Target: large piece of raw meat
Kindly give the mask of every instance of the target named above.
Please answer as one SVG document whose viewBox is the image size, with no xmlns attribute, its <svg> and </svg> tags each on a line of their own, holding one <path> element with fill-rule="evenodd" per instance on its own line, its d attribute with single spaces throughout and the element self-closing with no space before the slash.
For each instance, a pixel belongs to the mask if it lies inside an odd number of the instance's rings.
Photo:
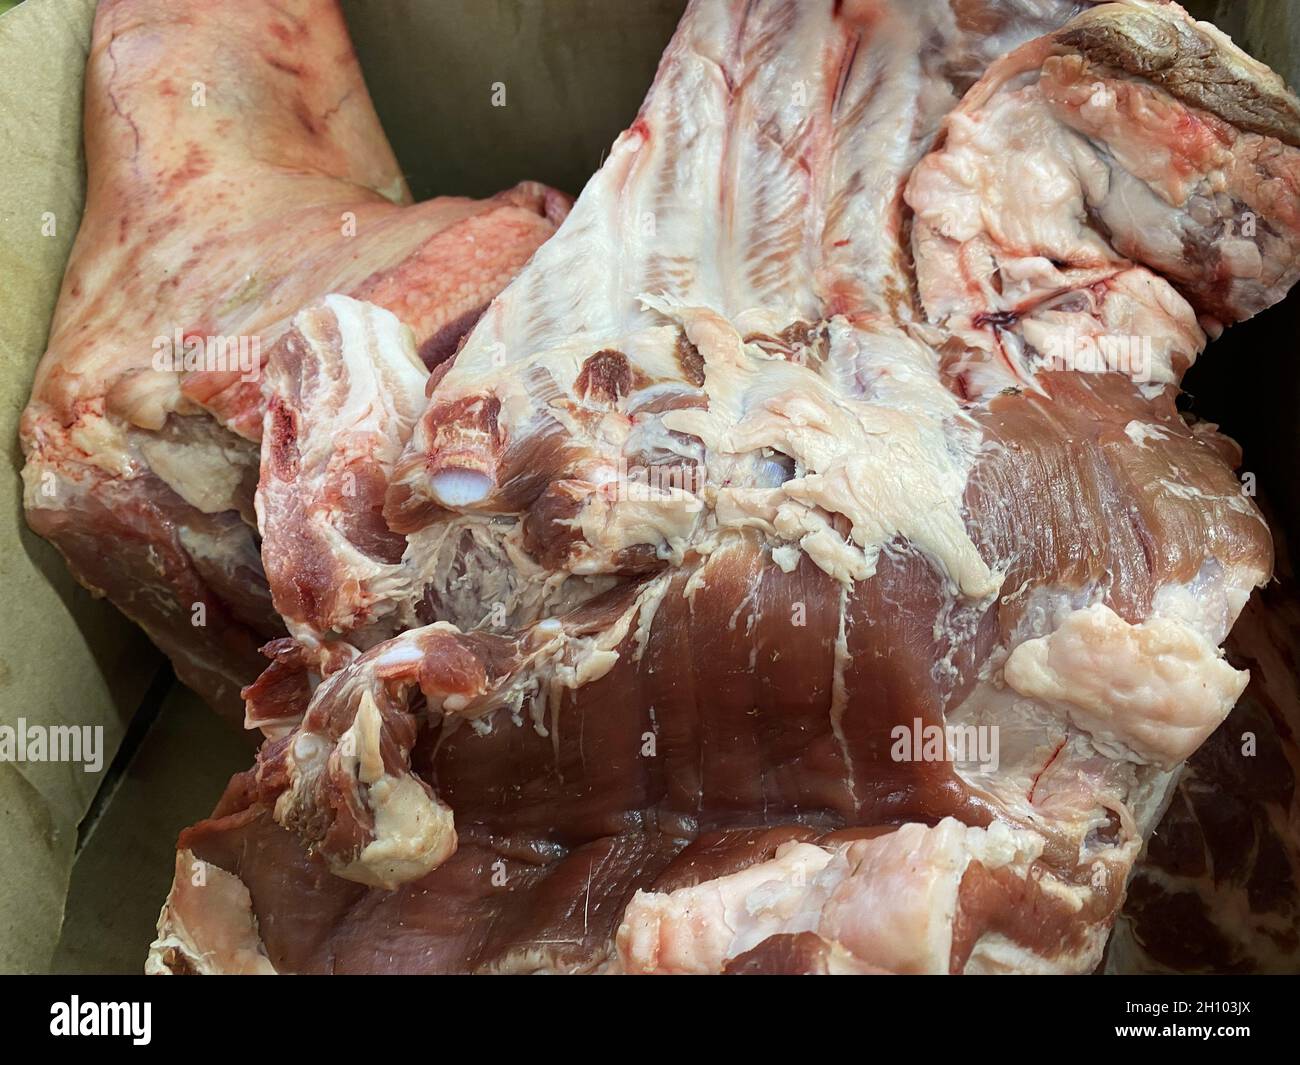
<svg viewBox="0 0 1300 1065">
<path fill-rule="evenodd" d="M 567 198 L 529 183 L 482 202 L 446 197 L 414 205 L 376 117 L 334 0 L 244 1 L 223 4 L 104 0 L 97 13 L 85 87 L 87 203 L 23 426 L 27 518 L 34 529 L 57 544 L 80 581 L 108 597 L 170 656 L 181 679 L 229 714 L 243 714 L 238 690 L 261 672 L 258 644 L 285 632 L 270 600 L 259 556 L 253 504 L 262 416 L 260 362 L 301 305 L 328 292 L 345 292 L 391 310 L 410 329 L 425 364 L 437 365 L 565 214 Z M 185 367 L 186 343 L 196 340 L 214 357 Z"/>
<path fill-rule="evenodd" d="M 149 966 L 153 971 L 1080 972 L 1097 965 L 1135 862 L 1187 759 L 1226 716 L 1248 680 L 1218 649 L 1249 596 L 1273 570 L 1269 529 L 1234 474 L 1235 446 L 1175 409 L 1179 378 L 1216 332 L 1280 300 L 1300 272 L 1300 106 L 1276 77 L 1173 4 L 696 0 L 685 15 L 642 110 L 555 236 L 486 312 L 454 360 L 427 378 L 389 314 L 338 295 L 303 309 L 275 351 L 258 499 L 270 587 L 292 633 L 249 695 L 248 714 L 269 735 L 254 769 L 235 777 L 212 818 L 184 832 Z"/>
</svg>

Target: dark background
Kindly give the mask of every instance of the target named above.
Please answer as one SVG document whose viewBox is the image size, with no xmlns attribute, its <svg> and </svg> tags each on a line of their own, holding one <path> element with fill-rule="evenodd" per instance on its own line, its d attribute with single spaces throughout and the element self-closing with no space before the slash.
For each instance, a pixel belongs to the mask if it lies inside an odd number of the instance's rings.
<svg viewBox="0 0 1300 1065">
<path fill-rule="evenodd" d="M 1300 291 L 1294 290 L 1282 304 L 1244 324 L 1233 327 L 1207 350 L 1183 381 L 1188 407 L 1203 418 L 1220 423 L 1226 432 L 1241 444 L 1245 455 L 1243 470 L 1257 473 L 1259 492 L 1272 512 L 1278 530 L 1292 546 L 1300 542 L 1300 367 L 1297 363 L 1297 338 L 1300 334 Z M 1293 87 L 1300 87 L 1300 0 L 1190 0 L 1183 5 L 1197 17 L 1213 21 L 1253 55 L 1285 76 Z"/>
<path fill-rule="evenodd" d="M 633 119 L 684 7 L 686 0 L 343 0 L 345 15 L 375 106 L 417 200 L 447 194 L 486 196 L 526 178 L 542 181 L 576 195 L 599 165 L 613 140 Z M 492 106 L 493 84 L 505 84 L 506 107 Z"/>
</svg>

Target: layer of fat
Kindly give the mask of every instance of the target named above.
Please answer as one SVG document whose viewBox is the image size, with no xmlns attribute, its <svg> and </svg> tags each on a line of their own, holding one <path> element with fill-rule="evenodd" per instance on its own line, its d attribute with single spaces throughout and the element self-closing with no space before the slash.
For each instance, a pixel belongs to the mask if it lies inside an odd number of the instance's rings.
<svg viewBox="0 0 1300 1065">
<path fill-rule="evenodd" d="M 340 353 L 350 386 L 347 401 L 339 413 L 339 420 L 346 424 L 366 423 L 378 415 L 388 421 L 399 421 L 409 427 L 420 414 L 424 405 L 424 392 L 429 373 L 418 355 L 412 331 L 394 314 L 382 307 L 338 294 L 324 296 L 323 302 L 336 320 L 340 337 Z M 398 451 L 405 440 L 397 440 L 394 446 Z"/>
<path fill-rule="evenodd" d="M 826 895 L 825 882 L 818 877 L 835 859 L 833 852 L 811 844 L 793 843 L 783 846 L 774 858 L 738 872 L 668 893 L 638 891 L 629 904 L 617 935 L 618 951 L 626 973 L 650 973 L 706 974 L 719 972 L 727 960 L 754 947 L 773 934 L 814 930 Z"/>
<path fill-rule="evenodd" d="M 1086 927 L 1078 945 L 1064 953 L 1045 958 L 1027 947 L 999 933 L 990 933 L 979 937 L 962 972 L 967 975 L 1053 975 L 1066 974 L 1083 975 L 1091 972 L 1096 968 L 1106 944 L 1109 926 L 1103 924 Z"/>
<path fill-rule="evenodd" d="M 968 432 L 955 428 L 961 414 L 953 396 L 940 382 L 935 352 L 895 330 L 865 330 L 841 318 L 830 321 L 827 366 L 821 370 L 766 354 L 745 342 L 733 323 L 707 308 L 681 306 L 643 296 L 643 302 L 679 322 L 704 359 L 708 409 L 671 410 L 662 417 L 665 427 L 700 438 L 711 458 L 725 462 L 775 451 L 794 460 L 796 475 L 779 486 L 757 484 L 729 489 L 715 515 L 745 527 L 758 527 L 778 541 L 797 543 L 819 567 L 842 581 L 870 578 L 880 550 L 899 537 L 933 560 L 964 595 L 979 599 L 996 593 L 1001 580 L 983 560 L 966 530 L 962 499 L 976 444 Z M 832 527 L 830 515 L 847 517 L 851 532 L 847 540 Z"/>
<path fill-rule="evenodd" d="M 1174 382 L 1176 357 L 1194 360 L 1207 341 L 1190 304 L 1163 278 L 1120 257 L 1089 221 L 1091 211 L 1126 210 L 1124 221 L 1156 241 L 1164 230 L 1168 208 L 1099 146 L 1063 123 L 1036 82 L 995 91 L 990 88 L 947 118 L 945 146 L 919 163 L 908 184 L 906 199 L 915 212 L 914 251 L 921 294 L 931 321 L 952 323 L 971 347 L 991 349 L 993 332 L 970 321 L 980 311 L 1012 311 L 1020 318 L 1019 334 L 1039 353 L 1070 353 L 1071 368 L 1125 372 L 1142 381 Z M 1102 359 L 1077 347 L 1083 339 L 1111 341 L 1129 337 L 1144 344 L 1137 365 L 1131 352 L 1116 361 L 1102 344 Z M 1003 384 L 1032 383 L 1032 373 L 1015 332 L 996 338 L 1006 358 L 1023 364 Z M 1091 306 L 1082 311 L 1060 311 L 1058 297 L 1071 292 L 1085 296 Z M 981 390 L 998 388 L 1003 359 L 991 360 Z M 1107 114 L 1115 102 L 1097 81 L 1098 107 Z M 1145 206 L 1152 223 L 1145 226 L 1133 215 Z"/>
<path fill-rule="evenodd" d="M 949 239 L 963 244 L 986 234 L 1001 248 L 1055 250 L 1062 261 L 1094 262 L 1116 259 L 1104 240 L 1086 224 L 1086 199 L 1099 200 L 1107 189 L 1109 171 L 1083 137 L 1065 128 L 1051 111 L 1036 84 L 995 94 L 974 114 L 958 109 L 947 118 L 944 149 L 925 158 L 912 174 L 906 197 L 920 219 Z"/>
<path fill-rule="evenodd" d="M 659 318 L 609 341 L 643 372 L 670 381 L 678 372 L 675 351 L 680 328 L 704 358 L 707 408 L 675 409 L 661 414 L 566 425 L 580 439 L 594 433 L 594 455 L 619 455 L 635 434 L 646 438 L 652 424 L 666 441 L 677 433 L 701 441 L 705 482 L 695 490 L 605 491 L 618 472 L 593 458 L 583 476 L 597 486 L 576 520 L 592 550 L 569 567 L 576 572 L 600 572 L 622 548 L 651 543 L 666 558 L 679 558 L 688 547 L 707 553 L 719 529 L 758 528 L 777 549 L 794 545 L 828 573 L 845 582 L 871 577 L 881 548 L 902 539 L 932 560 L 963 595 L 980 599 L 996 592 L 1001 580 L 983 560 L 964 527 L 963 494 L 978 445 L 978 432 L 964 424 L 956 400 L 940 381 L 935 351 L 898 329 L 875 324 L 869 328 L 838 317 L 827 323 L 828 351 L 824 366 L 813 366 L 772 355 L 742 338 L 757 330 L 781 331 L 790 318 L 751 310 L 730 318 L 708 307 L 685 306 L 666 297 L 641 296 L 644 311 Z M 563 395 L 571 395 L 584 360 L 600 345 L 595 337 L 534 353 L 525 365 L 486 366 L 483 373 L 467 379 L 460 361 L 439 386 L 440 395 L 492 393 L 501 401 L 501 423 L 508 435 L 525 440 L 545 418 L 565 422 L 564 405 L 544 404 L 525 382 L 539 376 Z M 773 484 L 773 452 L 793 461 L 795 476 Z M 850 529 L 847 539 L 835 526 L 841 520 Z"/>
<path fill-rule="evenodd" d="M 140 453 L 152 472 L 176 492 L 186 503 L 207 514 L 238 509 L 238 494 L 251 465 L 255 465 L 256 453 L 247 447 L 223 447 L 212 437 L 189 441 L 179 441 L 140 432 L 136 437 Z"/>
<path fill-rule="evenodd" d="M 953 926 L 961 881 L 970 862 L 978 861 L 990 869 L 1011 868 L 1018 876 L 1027 876 L 1030 864 L 1042 853 L 1043 839 L 1034 832 L 1011 829 L 997 821 L 987 829 L 969 827 L 949 817 L 934 827 L 910 823 L 887 835 L 848 845 L 849 874 L 832 894 L 820 917 L 819 930 L 868 962 L 897 973 L 945 973 L 949 971 Z"/>
<path fill-rule="evenodd" d="M 1177 618 L 1157 617 L 1136 625 L 1129 624 L 1102 603 L 1072 612 L 1052 634 L 1023 642 L 1012 651 L 1003 670 L 1006 682 L 1019 694 L 1063 705 L 1076 725 L 1090 734 L 1097 746 L 1116 754 L 1170 768 L 1187 758 L 1223 720 L 1245 687 L 1250 674 L 1233 669 L 1205 637 Z"/>
<path fill-rule="evenodd" d="M 338 743 L 344 759 L 352 762 L 373 819 L 373 838 L 354 859 L 333 869 L 336 875 L 371 886 L 391 889 L 425 875 L 446 861 L 455 851 L 457 843 L 453 814 L 448 806 L 432 797 L 416 777 L 408 772 L 397 776 L 387 773 L 381 753 L 382 717 L 369 691 L 361 694 L 355 719 Z"/>
<path fill-rule="evenodd" d="M 1264 585 L 1270 577 L 1270 573 L 1255 566 L 1243 565 L 1226 566 L 1214 560 L 1206 562 L 1192 579 L 1183 583 L 1162 585 L 1156 592 L 1152 601 L 1151 616 L 1168 618 L 1182 622 L 1216 646 L 1223 643 L 1245 606 L 1253 590 Z"/>
<path fill-rule="evenodd" d="M 294 486 L 275 485 L 275 491 L 298 493 L 307 504 L 307 520 L 327 546 L 321 549 L 338 567 L 337 583 L 349 593 L 340 597 L 337 615 L 328 619 L 330 628 L 345 633 L 367 626 L 416 596 L 409 567 L 387 563 L 360 550 L 339 527 L 339 501 L 324 496 L 325 481 L 335 481 L 356 463 L 376 466 L 389 475 L 424 404 L 424 388 L 428 373 L 418 357 L 411 332 L 391 311 L 340 295 L 325 296 L 323 306 L 337 326 L 337 340 L 318 329 L 318 307 L 297 314 L 292 324 L 303 340 L 303 401 L 314 414 L 299 438 L 301 478 Z M 276 536 L 294 536 L 294 531 L 270 529 L 263 493 L 267 487 L 264 481 L 255 497 L 259 529 L 273 545 Z M 315 645 L 325 634 L 290 618 L 289 629 L 304 644 Z M 273 371 L 268 377 L 275 388 L 279 376 Z"/>
<path fill-rule="evenodd" d="M 1158 423 L 1144 422 L 1137 420 L 1130 420 L 1125 427 L 1125 434 L 1133 443 L 1139 446 L 1143 446 L 1151 441 L 1165 439 L 1170 435 L 1168 429 Z"/>
<path fill-rule="evenodd" d="M 635 545 L 655 545 L 662 557 L 679 561 L 700 522 L 702 503 L 693 493 L 678 487 L 662 487 L 630 483 L 613 496 L 603 491 L 595 492 L 582 509 L 579 524 L 585 542 L 595 549 L 595 559 L 603 565 L 624 548 Z M 572 567 L 575 573 L 582 573 L 584 568 L 580 558 Z"/>
<path fill-rule="evenodd" d="M 638 891 L 628 907 L 615 940 L 624 972 L 717 973 L 731 960 L 773 935 L 812 931 L 853 955 L 858 961 L 882 970 L 904 973 L 947 973 L 961 879 L 972 860 L 992 869 L 1009 868 L 1024 877 L 1044 846 L 1041 836 L 996 823 L 988 828 L 970 828 L 949 817 L 933 827 L 911 822 L 885 835 L 828 849 L 806 843 L 787 843 L 774 858 L 734 873 L 666 893 Z"/>
</svg>

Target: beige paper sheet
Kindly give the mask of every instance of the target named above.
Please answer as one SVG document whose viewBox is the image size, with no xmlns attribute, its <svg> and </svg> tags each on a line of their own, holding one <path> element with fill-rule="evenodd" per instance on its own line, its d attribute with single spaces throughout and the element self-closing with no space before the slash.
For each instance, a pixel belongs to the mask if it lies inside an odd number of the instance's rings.
<svg viewBox="0 0 1300 1065">
<path fill-rule="evenodd" d="M 29 531 L 22 516 L 18 423 L 44 343 L 63 268 L 78 223 L 84 191 L 80 112 L 82 80 L 94 3 L 90 0 L 41 0 L 21 5 L 0 16 L 0 369 L 0 428 L 9 467 L 0 487 L 0 724 L 76 724 L 102 727 L 106 767 L 160 659 L 142 635 L 105 602 L 96 602 L 71 579 L 60 555 Z M 103 776 L 75 763 L 0 763 L 0 971 L 45 970 L 57 941 L 79 824 Z"/>
</svg>

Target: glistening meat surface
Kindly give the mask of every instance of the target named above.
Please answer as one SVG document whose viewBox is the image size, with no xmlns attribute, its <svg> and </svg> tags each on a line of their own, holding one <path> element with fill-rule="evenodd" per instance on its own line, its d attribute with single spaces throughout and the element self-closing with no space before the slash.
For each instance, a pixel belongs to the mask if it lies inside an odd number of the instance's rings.
<svg viewBox="0 0 1300 1065">
<path fill-rule="evenodd" d="M 334 296 L 294 319 L 279 397 L 296 431 L 264 434 L 260 490 L 268 542 L 309 535 L 336 542 L 329 578 L 300 593 L 291 566 L 271 593 L 293 607 L 294 636 L 249 695 L 248 717 L 269 733 L 255 768 L 235 778 L 213 817 L 182 834 L 179 870 L 217 866 L 222 906 L 177 882 L 149 965 L 168 972 L 210 968 L 220 942 L 283 971 L 976 972 L 1091 970 L 1098 962 L 1136 858 L 1170 795 L 1178 767 L 1225 717 L 1248 679 L 1218 649 L 1253 589 L 1272 573 L 1269 530 L 1233 475 L 1234 445 L 1176 411 L 1177 381 L 1212 333 L 1282 298 L 1297 260 L 1298 106 L 1276 78 L 1171 4 L 699 2 L 689 8 L 640 113 L 557 233 L 489 309 L 411 419 L 410 360 L 380 314 Z M 333 385 L 315 430 L 302 367 L 329 367 Z M 996 737 L 996 752 L 956 751 L 956 732 Z M 1134 152 L 1154 128 L 1184 131 L 1160 151 Z M 367 490 L 346 497 L 320 472 L 351 473 Z M 280 500 L 331 500 L 327 523 Z M 1172 242 L 1204 248 L 1171 265 Z"/>
<path fill-rule="evenodd" d="M 26 510 L 30 526 L 56 544 L 83 585 L 107 596 L 170 656 L 181 679 L 232 717 L 242 712 L 239 690 L 261 671 L 257 645 L 284 632 L 262 574 L 253 503 L 263 411 L 261 361 L 302 304 L 332 291 L 356 294 L 398 315 L 431 366 L 450 354 L 475 317 L 550 234 L 568 206 L 564 195 L 529 183 L 482 202 L 448 197 L 414 205 L 373 110 L 336 3 L 326 0 L 163 3 L 158 0 L 107 0 L 99 5 L 87 69 L 85 119 L 88 184 L 86 207 L 22 429 Z"/>
</svg>

